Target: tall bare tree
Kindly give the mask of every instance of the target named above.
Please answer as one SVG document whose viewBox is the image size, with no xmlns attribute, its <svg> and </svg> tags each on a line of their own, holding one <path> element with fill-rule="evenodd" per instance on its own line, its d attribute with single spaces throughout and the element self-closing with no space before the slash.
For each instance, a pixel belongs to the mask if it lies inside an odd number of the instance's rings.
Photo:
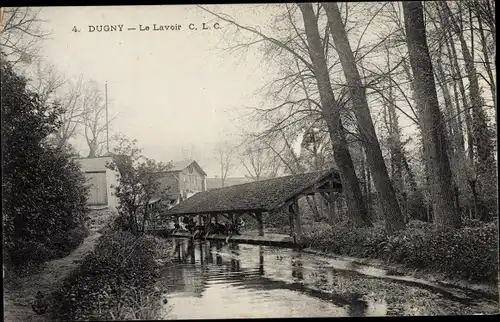
<svg viewBox="0 0 500 322">
<path fill-rule="evenodd" d="M 78 130 L 83 126 L 84 117 L 86 112 L 83 102 L 83 96 L 84 84 L 83 77 L 79 76 L 77 79 L 68 81 L 66 89 L 59 97 L 58 102 L 64 108 L 64 112 L 61 116 L 61 126 L 55 134 L 54 139 L 56 146 L 61 147 L 67 145 L 70 139 L 74 138 L 78 134 Z"/>
<path fill-rule="evenodd" d="M 48 37 L 49 33 L 44 30 L 43 25 L 43 20 L 39 18 L 41 9 L 32 7 L 7 7 L 3 9 L 3 30 L 0 31 L 0 46 L 2 51 L 6 56 L 8 61 L 14 64 L 21 62 L 29 63 L 37 56 L 40 48 L 40 41 Z"/>
<path fill-rule="evenodd" d="M 221 186 L 224 187 L 228 172 L 233 165 L 234 149 L 233 145 L 226 141 L 219 143 L 218 147 L 215 150 L 215 159 L 219 162 L 221 179 Z"/>
<path fill-rule="evenodd" d="M 269 153 L 269 149 L 267 148 L 260 142 L 253 141 L 246 144 L 241 155 L 241 162 L 248 174 L 252 179 L 256 181 L 260 181 L 264 175 L 265 177 L 271 169 L 272 163 L 275 159 L 275 157 Z"/>
<path fill-rule="evenodd" d="M 474 63 L 473 54 L 468 45 L 464 35 L 464 29 L 461 25 L 461 21 L 452 12 L 447 3 L 444 1 L 439 3 L 440 7 L 444 14 L 444 21 L 450 24 L 459 39 L 462 53 L 469 82 L 469 88 L 470 100 L 473 122 L 472 126 L 473 140 L 472 144 L 474 148 L 475 152 L 474 156 L 477 160 L 477 168 L 478 176 L 484 179 L 495 175 L 493 151 L 493 141 L 492 134 L 488 126 L 487 116 L 484 110 L 484 104 L 478 80 L 478 75 L 476 67 Z"/>
<path fill-rule="evenodd" d="M 414 79 L 415 98 L 420 115 L 425 155 L 429 176 L 431 196 L 433 202 L 435 223 L 437 229 L 441 230 L 461 227 L 460 215 L 455 209 L 452 185 L 452 175 L 449 162 L 442 115 L 440 111 L 434 78 L 433 68 L 428 48 L 422 4 L 419 0 L 409 2 L 403 2 L 404 14 L 409 56 Z"/>
<path fill-rule="evenodd" d="M 52 103 L 60 96 L 56 93 L 67 81 L 66 77 L 59 72 L 54 65 L 42 59 L 37 59 L 31 71 L 27 76 L 30 80 L 29 84 L 33 91 L 38 94 L 38 98 L 43 104 Z"/>
<path fill-rule="evenodd" d="M 340 60 L 351 96 L 350 96 L 357 122 L 358 131 L 361 137 L 361 141 L 365 148 L 367 161 L 371 172 L 373 181 L 379 195 L 386 222 L 386 230 L 390 233 L 404 228 L 405 224 L 396 196 L 394 188 L 389 176 L 380 147 L 371 116 L 366 96 L 366 92 L 361 80 L 356 64 L 356 61 L 348 39 L 344 24 L 343 24 L 340 11 L 336 3 L 323 3 L 328 19 L 329 30 L 332 36 L 335 46 L 335 48 L 339 55 Z"/>
<path fill-rule="evenodd" d="M 487 81 L 490 88 L 494 106 L 496 107 L 496 87 L 495 78 L 493 74 L 492 64 L 491 59 L 492 54 L 494 54 L 494 44 L 490 44 L 492 39 L 494 41 L 495 34 L 494 29 L 489 32 L 492 37 L 488 37 L 488 34 L 485 29 L 486 29 L 483 25 L 483 20 L 487 23 L 492 17 L 493 13 L 489 14 L 486 14 L 482 11 L 477 9 L 482 7 L 480 3 L 485 3 L 488 8 L 489 0 L 484 1 L 475 0 L 471 1 L 466 1 L 466 4 L 471 12 L 474 11 L 477 18 L 478 29 L 481 44 L 482 48 L 483 60 L 483 65 L 488 75 L 488 79 Z"/>
<path fill-rule="evenodd" d="M 42 59 L 37 59 L 35 63 L 31 67 L 26 70 L 26 75 L 30 80 L 29 84 L 33 91 L 38 94 L 39 100 L 44 104 L 56 104 L 62 106 L 63 112 L 59 117 L 60 126 L 56 132 L 46 139 L 58 148 L 67 147 L 70 139 L 76 136 L 78 128 L 83 122 L 84 110 L 82 102 L 84 83 L 82 76 L 72 80 L 63 75 L 56 69 L 54 65 Z"/>
<path fill-rule="evenodd" d="M 365 226 L 371 224 L 363 198 L 350 153 L 348 149 L 340 114 L 340 107 L 334 95 L 330 79 L 329 71 L 324 52 L 323 46 L 319 32 L 317 19 L 311 4 L 298 4 L 302 13 L 308 47 L 308 51 L 312 64 L 315 77 L 317 82 L 323 115 L 328 127 L 334 155 L 335 162 L 339 168 L 343 188 L 345 193 L 349 211 L 349 215 L 355 226 Z"/>
<path fill-rule="evenodd" d="M 104 94 L 97 82 L 93 81 L 87 81 L 84 85 L 82 100 L 83 110 L 83 134 L 89 149 L 88 157 L 96 157 L 101 155 L 104 151 L 107 141 L 106 132 L 108 128 L 117 115 L 113 117 L 106 122 L 106 107 Z"/>
</svg>

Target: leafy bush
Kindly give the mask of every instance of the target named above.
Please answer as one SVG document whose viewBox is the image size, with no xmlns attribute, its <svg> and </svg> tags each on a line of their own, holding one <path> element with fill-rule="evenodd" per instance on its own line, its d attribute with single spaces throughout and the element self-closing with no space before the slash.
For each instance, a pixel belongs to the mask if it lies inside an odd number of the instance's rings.
<svg viewBox="0 0 500 322">
<path fill-rule="evenodd" d="M 264 227 L 274 228 L 278 229 L 279 232 L 288 234 L 289 230 L 289 226 L 288 215 L 286 212 L 282 211 L 274 213 L 266 213 L 263 215 L 263 219 Z M 255 222 L 255 218 L 253 221 Z"/>
<path fill-rule="evenodd" d="M 152 303 L 154 299 L 158 300 L 161 291 L 153 288 L 159 272 L 159 265 L 156 260 L 159 255 L 156 249 L 164 249 L 165 245 L 159 244 L 167 242 L 148 235 L 137 236 L 127 231 L 110 231 L 100 237 L 93 252 L 84 258 L 78 270 L 65 280 L 64 285 L 53 295 L 55 304 L 52 319 L 65 321 L 87 319 L 109 320 L 113 319 L 123 319 L 124 315 L 144 309 L 144 307 L 137 308 L 137 303 Z M 138 290 L 142 290 L 139 295 Z M 143 317 L 145 313 L 141 311 Z"/>
<path fill-rule="evenodd" d="M 408 195 L 408 214 L 410 218 L 412 218 L 422 220 L 426 220 L 427 215 L 427 211 L 426 207 L 425 200 L 423 193 L 420 189 L 412 192 L 411 191 Z"/>
<path fill-rule="evenodd" d="M 345 224 L 339 224 L 333 227 L 326 223 L 315 223 L 306 227 L 304 240 L 309 246 L 344 255 L 360 257 L 378 258 L 391 262 L 404 264 L 410 267 L 426 271 L 443 273 L 451 278 L 459 278 L 474 281 L 496 283 L 498 278 L 498 229 L 495 223 L 482 223 L 474 222 L 474 226 L 467 226 L 461 229 L 441 232 L 434 230 L 431 224 L 418 221 L 411 221 L 407 228 L 390 237 L 386 236 L 381 223 L 376 223 L 374 227 L 357 229 L 352 229 Z"/>
<path fill-rule="evenodd" d="M 169 170 L 173 165 L 170 163 L 165 164 L 161 162 L 157 162 L 142 155 L 142 150 L 136 146 L 136 140 L 130 140 L 125 137 L 119 137 L 117 146 L 114 150 L 115 154 L 111 163 L 107 165 L 107 168 L 119 172 L 119 185 L 114 187 L 114 194 L 119 199 L 118 211 L 124 220 L 119 223 L 124 228 L 136 234 L 145 232 L 146 222 L 152 218 L 153 214 L 149 207 L 149 202 L 154 198 L 159 198 L 164 200 L 168 194 L 169 187 L 163 187 L 160 180 L 165 176 L 165 172 Z"/>
<path fill-rule="evenodd" d="M 26 80 L 15 74 L 10 65 L 2 59 L 1 67 L 2 155 L 2 208 L 4 231 L 4 247 L 7 265 L 16 266 L 24 265 L 28 262 L 42 262 L 52 258 L 62 256 L 81 243 L 85 234 L 82 229 L 86 208 L 87 191 L 84 177 L 66 149 L 57 148 L 49 144 L 47 138 L 60 127 L 59 117 L 63 111 L 59 106 L 45 105 L 41 103 L 37 95 L 26 89 Z"/>
<path fill-rule="evenodd" d="M 66 232 L 67 231 L 60 232 L 51 237 L 51 248 L 54 249 L 53 253 L 55 257 L 63 257 L 69 254 L 73 250 L 79 246 L 82 242 L 89 234 L 89 232 L 85 225 L 80 225 L 76 227 Z"/>
</svg>

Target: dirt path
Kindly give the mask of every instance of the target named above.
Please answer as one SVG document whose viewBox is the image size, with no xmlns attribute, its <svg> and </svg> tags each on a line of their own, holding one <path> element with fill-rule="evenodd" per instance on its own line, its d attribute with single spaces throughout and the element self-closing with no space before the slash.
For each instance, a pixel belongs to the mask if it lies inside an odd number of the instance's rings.
<svg viewBox="0 0 500 322">
<path fill-rule="evenodd" d="M 11 322 L 40 321 L 47 321 L 47 317 L 36 315 L 31 308 L 31 304 L 36 293 L 40 291 L 46 296 L 56 289 L 61 283 L 73 270 L 77 268 L 82 258 L 94 249 L 95 243 L 101 234 L 94 232 L 85 239 L 79 247 L 66 257 L 45 263 L 40 272 L 20 279 L 15 287 L 5 291 L 4 298 L 4 321 Z"/>
<path fill-rule="evenodd" d="M 73 271 L 78 267 L 83 257 L 94 249 L 97 240 L 101 235 L 98 231 L 105 226 L 112 218 L 113 213 L 106 209 L 101 209 L 97 210 L 91 210 L 88 215 L 90 219 L 87 224 L 90 234 L 82 243 L 82 244 L 66 257 L 50 261 L 44 264 L 38 273 L 17 279 L 15 285 L 5 289 L 4 296 L 4 321 L 11 322 L 40 321 L 48 321 L 49 311 L 40 316 L 34 313 L 31 307 L 32 302 L 37 292 L 40 291 L 47 297 L 60 286 L 63 280 Z"/>
</svg>

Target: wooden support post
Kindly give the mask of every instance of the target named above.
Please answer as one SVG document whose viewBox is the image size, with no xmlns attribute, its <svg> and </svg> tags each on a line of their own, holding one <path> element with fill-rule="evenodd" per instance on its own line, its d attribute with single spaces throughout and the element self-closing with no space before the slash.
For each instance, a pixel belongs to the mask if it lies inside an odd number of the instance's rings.
<svg viewBox="0 0 500 322">
<path fill-rule="evenodd" d="M 330 192 L 329 194 L 330 200 L 330 217 L 332 221 L 332 222 L 336 222 L 337 217 L 336 204 L 335 194 L 334 192 Z"/>
<path fill-rule="evenodd" d="M 321 195 L 325 201 L 328 207 L 330 207 L 331 200 L 330 195 L 331 192 L 320 192 Z"/>
<path fill-rule="evenodd" d="M 297 243 L 300 243 L 302 238 L 302 228 L 301 215 L 299 207 L 298 200 L 296 199 L 293 204 L 295 220 L 295 224 L 296 240 Z"/>
<path fill-rule="evenodd" d="M 260 236 L 264 236 L 264 230 L 263 219 L 262 212 L 257 212 L 256 215 L 258 222 L 259 237 Z"/>
<path fill-rule="evenodd" d="M 208 227 L 211 222 L 211 216 L 212 215 L 208 214 L 206 216 L 205 214 L 204 221 L 205 219 L 204 225 L 207 230 L 208 228 Z"/>
<path fill-rule="evenodd" d="M 200 257 L 200 261 L 201 265 L 204 265 L 204 258 L 203 245 L 201 242 L 199 245 Z"/>
<path fill-rule="evenodd" d="M 259 246 L 259 275 L 264 275 L 264 254 L 262 246 Z"/>
<path fill-rule="evenodd" d="M 293 204 L 290 204 L 287 210 L 288 210 L 287 213 L 288 213 L 290 229 L 290 236 L 293 237 L 294 235 L 294 213 Z"/>
</svg>

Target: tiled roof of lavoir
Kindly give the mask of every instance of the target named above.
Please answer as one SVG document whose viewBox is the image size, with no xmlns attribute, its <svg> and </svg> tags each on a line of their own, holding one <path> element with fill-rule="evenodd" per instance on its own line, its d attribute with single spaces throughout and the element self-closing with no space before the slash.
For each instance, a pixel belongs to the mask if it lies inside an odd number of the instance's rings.
<svg viewBox="0 0 500 322">
<path fill-rule="evenodd" d="M 240 211 L 270 211 L 279 207 L 285 202 L 298 195 L 305 190 L 330 176 L 334 176 L 336 185 L 340 186 L 339 174 L 334 170 L 321 171 L 275 178 L 262 181 L 258 181 L 200 192 L 187 199 L 169 210 L 166 214 L 171 215 L 217 213 Z"/>
</svg>

